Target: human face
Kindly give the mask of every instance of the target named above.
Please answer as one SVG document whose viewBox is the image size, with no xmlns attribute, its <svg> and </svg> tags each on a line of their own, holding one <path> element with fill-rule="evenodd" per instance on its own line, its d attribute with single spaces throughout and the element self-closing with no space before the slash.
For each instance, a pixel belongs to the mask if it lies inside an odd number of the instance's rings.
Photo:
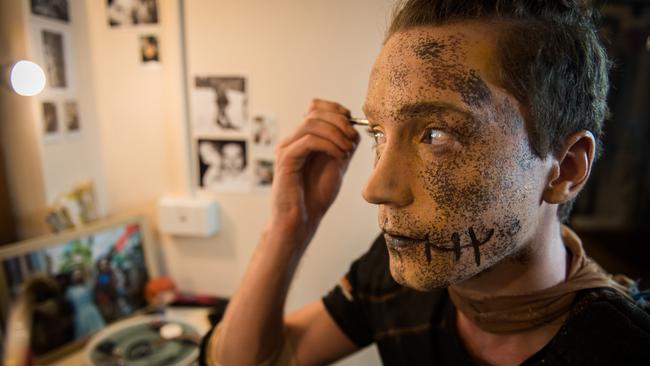
<svg viewBox="0 0 650 366">
<path fill-rule="evenodd" d="M 224 145 L 222 149 L 223 153 L 223 157 L 222 168 L 226 173 L 231 174 L 239 174 L 243 168 L 244 164 L 244 153 L 240 145 L 231 143 Z"/>
<path fill-rule="evenodd" d="M 531 150 L 519 103 L 498 85 L 495 50 L 497 33 L 491 25 L 474 23 L 458 23 L 448 26 L 419 28 L 396 33 L 387 41 L 373 67 L 364 108 L 376 143 L 375 168 L 363 192 L 366 200 L 379 206 L 379 225 L 385 236 L 389 252 L 391 273 L 397 282 L 416 289 L 427 290 L 461 282 L 478 274 L 520 251 L 531 238 L 540 215 L 541 196 L 544 188 L 546 163 L 534 155 Z"/>
<path fill-rule="evenodd" d="M 201 142 L 199 145 L 199 150 L 201 158 L 206 164 L 212 165 L 219 166 L 221 162 L 221 158 L 219 152 L 215 148 L 213 144 L 209 142 Z"/>
</svg>

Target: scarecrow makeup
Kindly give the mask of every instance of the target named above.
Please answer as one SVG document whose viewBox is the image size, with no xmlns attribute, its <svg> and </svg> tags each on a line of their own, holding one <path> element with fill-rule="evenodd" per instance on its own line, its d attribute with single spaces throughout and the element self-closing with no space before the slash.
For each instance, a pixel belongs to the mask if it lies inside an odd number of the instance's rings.
<svg viewBox="0 0 650 366">
<path fill-rule="evenodd" d="M 531 233 L 527 229 L 536 218 L 544 182 L 542 161 L 532 153 L 517 101 L 498 86 L 495 54 L 496 32 L 485 25 L 459 24 L 440 27 L 416 28 L 394 34 L 383 48 L 372 70 L 364 109 L 370 123 L 370 132 L 375 140 L 375 168 L 364 190 L 366 200 L 379 205 L 379 224 L 387 241 L 392 276 L 400 283 L 421 290 L 445 286 L 468 279 L 508 257 L 514 256 L 523 249 Z"/>
</svg>

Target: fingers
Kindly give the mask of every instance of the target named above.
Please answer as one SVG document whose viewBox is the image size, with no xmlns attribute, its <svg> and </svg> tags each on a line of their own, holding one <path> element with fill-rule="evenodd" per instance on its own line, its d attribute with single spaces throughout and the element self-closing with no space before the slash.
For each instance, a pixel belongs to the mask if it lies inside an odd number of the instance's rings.
<svg viewBox="0 0 650 366">
<path fill-rule="evenodd" d="M 316 110 L 324 110 L 338 113 L 346 116 L 350 116 L 350 111 L 338 103 L 315 98 L 311 100 L 309 107 L 309 111 Z"/>
<path fill-rule="evenodd" d="M 303 124 L 297 130 L 294 135 L 296 140 L 307 134 L 315 135 L 331 141 L 343 150 L 353 150 L 356 145 L 355 137 L 349 132 L 344 131 L 338 126 L 332 122 L 332 119 L 336 119 L 336 117 L 341 115 L 331 116 L 318 116 L 319 114 L 323 114 L 323 112 L 312 112 Z"/>
<path fill-rule="evenodd" d="M 353 150 L 356 146 L 359 140 L 359 134 L 348 121 L 349 111 L 338 103 L 315 99 L 311 103 L 308 111 L 303 122 L 294 133 L 282 142 L 279 146 L 279 148 L 285 147 L 299 139 L 306 134 L 313 134 L 331 140 L 341 148 L 345 150 Z"/>
<path fill-rule="evenodd" d="M 339 129 L 346 137 L 352 140 L 356 138 L 358 134 L 356 130 L 349 121 L 348 117 L 339 113 L 333 112 L 326 110 L 313 110 L 308 113 L 306 119 L 320 120 L 329 122 Z"/>
<path fill-rule="evenodd" d="M 351 156 L 351 150 L 342 149 L 330 140 L 313 134 L 305 134 L 286 147 L 278 151 L 278 169 L 287 169 L 290 171 L 295 171 L 301 169 L 310 153 L 318 152 L 326 154 L 335 159 L 345 160 Z"/>
<path fill-rule="evenodd" d="M 358 134 L 349 122 L 348 119 L 350 116 L 350 111 L 338 103 L 319 99 L 312 99 L 305 119 L 320 119 L 334 124 L 347 136 L 353 140 Z"/>
</svg>

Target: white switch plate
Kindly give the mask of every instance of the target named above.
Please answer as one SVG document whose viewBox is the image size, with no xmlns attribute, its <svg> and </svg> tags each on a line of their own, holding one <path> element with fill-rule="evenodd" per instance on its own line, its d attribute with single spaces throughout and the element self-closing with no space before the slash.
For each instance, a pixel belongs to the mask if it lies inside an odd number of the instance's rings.
<svg viewBox="0 0 650 366">
<path fill-rule="evenodd" d="M 219 228 L 219 216 L 217 203 L 214 199 L 204 198 L 189 198 L 161 197 L 158 202 L 158 213 L 159 227 L 162 232 L 167 234 L 188 236 L 207 237 L 211 236 L 218 232 Z"/>
</svg>

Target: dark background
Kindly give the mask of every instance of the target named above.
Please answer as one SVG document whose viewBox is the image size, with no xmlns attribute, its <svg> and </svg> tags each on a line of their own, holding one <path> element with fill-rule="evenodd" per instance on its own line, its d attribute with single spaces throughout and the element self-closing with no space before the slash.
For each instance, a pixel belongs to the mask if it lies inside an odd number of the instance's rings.
<svg viewBox="0 0 650 366">
<path fill-rule="evenodd" d="M 587 253 L 599 262 L 604 268 L 613 273 L 623 273 L 634 279 L 643 279 L 642 287 L 650 286 L 650 9 L 650 1 L 612 1 L 600 2 L 601 11 L 600 32 L 613 63 L 610 75 L 611 88 L 608 100 L 611 115 L 606 122 L 604 130 L 604 149 L 592 172 L 592 177 L 576 202 L 570 223 L 583 240 Z"/>
</svg>

